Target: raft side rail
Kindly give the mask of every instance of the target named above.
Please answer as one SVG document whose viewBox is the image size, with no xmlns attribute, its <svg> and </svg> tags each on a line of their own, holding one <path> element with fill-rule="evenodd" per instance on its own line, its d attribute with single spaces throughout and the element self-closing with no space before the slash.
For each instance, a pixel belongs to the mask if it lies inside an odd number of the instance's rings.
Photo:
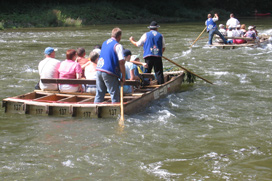
<svg viewBox="0 0 272 181">
<path fill-rule="evenodd" d="M 96 80 L 94 79 L 64 79 L 54 78 L 50 79 L 46 78 L 42 78 L 41 81 L 43 83 L 47 83 L 64 84 L 83 84 L 96 85 Z M 135 80 L 126 80 L 125 83 L 125 85 L 138 86 L 140 86 L 140 82 Z"/>
</svg>

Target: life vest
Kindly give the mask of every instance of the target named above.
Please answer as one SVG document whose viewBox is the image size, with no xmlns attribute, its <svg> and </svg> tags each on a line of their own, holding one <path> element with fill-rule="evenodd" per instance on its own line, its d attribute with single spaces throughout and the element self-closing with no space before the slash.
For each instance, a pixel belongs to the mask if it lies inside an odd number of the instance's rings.
<svg viewBox="0 0 272 181">
<path fill-rule="evenodd" d="M 140 66 L 137 66 L 138 72 L 138 73 L 142 74 L 143 72 Z"/>
<path fill-rule="evenodd" d="M 154 30 L 152 30 L 146 33 L 146 40 L 143 46 L 144 52 L 143 56 L 144 58 L 150 56 L 154 56 L 161 57 L 162 55 L 162 47 L 163 49 L 162 40 L 163 36 L 158 32 Z"/>
<path fill-rule="evenodd" d="M 214 19 L 210 18 L 206 21 L 207 29 L 207 31 L 211 31 L 209 30 L 214 29 L 216 28 L 216 23 L 212 20 Z"/>
<path fill-rule="evenodd" d="M 107 40 L 102 44 L 102 47 L 96 70 L 99 71 L 105 72 L 112 75 L 119 77 L 120 77 L 120 70 L 118 57 L 116 51 L 116 45 L 120 44 L 115 40 L 116 39 L 111 38 Z"/>
</svg>

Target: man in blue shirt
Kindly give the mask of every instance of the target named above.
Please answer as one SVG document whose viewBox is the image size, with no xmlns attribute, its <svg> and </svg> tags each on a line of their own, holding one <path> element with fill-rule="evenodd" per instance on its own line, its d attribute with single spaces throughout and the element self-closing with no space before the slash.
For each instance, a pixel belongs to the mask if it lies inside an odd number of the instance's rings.
<svg viewBox="0 0 272 181">
<path fill-rule="evenodd" d="M 207 27 L 207 31 L 209 34 L 209 39 L 208 44 L 211 45 L 212 45 L 212 41 L 214 34 L 220 35 L 219 36 L 223 41 L 226 45 L 227 43 L 227 42 L 223 35 L 218 31 L 217 27 L 215 22 L 219 20 L 218 14 L 216 12 L 213 19 L 211 14 L 208 14 L 208 18 L 205 23 L 205 24 Z"/>
<path fill-rule="evenodd" d="M 121 72 L 124 76 L 125 74 L 125 62 L 123 52 L 123 48 L 121 44 L 119 44 L 120 40 L 121 40 L 122 30 L 119 28 L 113 28 L 111 38 L 105 41 L 102 45 L 102 47 L 99 59 L 97 63 L 97 69 L 96 67 L 97 72 L 96 85 L 96 94 L 94 102 L 96 103 L 103 102 L 104 100 L 105 93 L 108 91 L 111 96 L 112 103 L 120 102 L 120 96 L 119 81 L 118 79 L 120 78 L 122 82 L 125 82 L 125 76 L 121 77 Z"/>
<path fill-rule="evenodd" d="M 154 71 L 159 85 L 164 83 L 163 68 L 162 59 L 162 55 L 165 50 L 165 41 L 163 35 L 158 32 L 158 28 L 160 27 L 157 23 L 156 21 L 152 21 L 149 27 L 150 31 L 146 33 L 145 32 L 137 43 L 131 35 L 130 40 L 132 44 L 138 47 L 143 46 L 144 52 L 143 57 L 148 66 L 147 71 L 147 73 L 150 73 L 154 66 Z"/>
</svg>

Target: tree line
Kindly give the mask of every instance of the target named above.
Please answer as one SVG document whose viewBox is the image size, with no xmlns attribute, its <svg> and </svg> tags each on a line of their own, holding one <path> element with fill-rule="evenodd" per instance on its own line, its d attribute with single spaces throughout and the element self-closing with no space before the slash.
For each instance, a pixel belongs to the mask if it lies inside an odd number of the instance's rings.
<svg viewBox="0 0 272 181">
<path fill-rule="evenodd" d="M 152 18 L 162 22 L 201 21 L 206 19 L 208 13 L 218 13 L 220 17 L 227 18 L 231 12 L 238 16 L 253 16 L 256 9 L 259 13 L 266 13 L 271 12 L 272 2 L 271 0 L 226 0 L 222 1 L 214 0 L 173 0 L 169 1 L 161 0 L 149 0 L 144 2 L 137 0 L 117 0 L 113 1 L 107 0 L 47 0 L 40 1 L 32 0 L 9 0 L 0 2 L 1 9 L 0 14 L 0 26 L 7 27 L 42 27 L 49 26 L 82 25 L 113 23 L 144 23 L 149 22 Z"/>
<path fill-rule="evenodd" d="M 6 11 L 11 12 L 14 6 L 16 10 L 20 9 L 23 10 L 30 9 L 26 6 L 34 7 L 33 8 L 45 5 L 60 5 L 71 4 L 75 5 L 85 3 L 99 3 L 103 2 L 112 3 L 117 6 L 121 5 L 122 6 L 126 4 L 126 8 L 130 9 L 130 5 L 137 6 L 145 9 L 152 12 L 157 13 L 164 12 L 168 9 L 174 12 L 182 7 L 192 9 L 192 10 L 197 9 L 203 9 L 208 10 L 217 9 L 221 9 L 232 12 L 236 14 L 243 15 L 250 15 L 253 11 L 257 10 L 260 12 L 271 12 L 272 2 L 271 0 L 226 0 L 222 1 L 214 0 L 173 0 L 169 1 L 161 0 L 150 0 L 146 1 L 132 0 L 129 1 L 125 0 L 113 0 L 115 1 L 106 0 L 47 0 L 39 1 L 33 0 L 10 0 L 6 1 L 1 1 L 1 11 Z M 173 12 L 172 14 L 174 17 L 175 15 Z"/>
</svg>

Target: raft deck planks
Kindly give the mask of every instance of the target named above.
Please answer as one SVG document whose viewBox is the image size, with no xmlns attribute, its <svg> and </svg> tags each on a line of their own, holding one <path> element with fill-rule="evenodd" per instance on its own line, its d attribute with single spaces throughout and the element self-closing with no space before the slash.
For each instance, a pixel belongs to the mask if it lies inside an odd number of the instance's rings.
<svg viewBox="0 0 272 181">
<path fill-rule="evenodd" d="M 4 107 L 6 113 L 28 114 L 42 116 L 49 116 L 72 117 L 95 118 L 116 118 L 120 113 L 120 103 L 112 104 L 111 101 L 110 96 L 106 94 L 104 103 L 94 104 L 94 95 L 86 93 L 78 93 L 74 94 L 70 93 L 61 93 L 58 91 L 35 91 L 29 93 L 9 98 L 3 99 L 2 103 L 2 107 Z M 131 94 L 126 94 L 124 97 L 124 108 L 125 114 L 132 114 L 140 111 L 148 104 L 152 101 L 160 98 L 168 94 L 176 91 L 180 89 L 184 76 L 184 72 L 180 71 L 176 72 L 165 72 L 164 74 L 167 80 L 163 85 L 156 85 L 144 86 L 136 90 L 136 92 Z M 75 84 L 78 84 L 77 80 L 73 80 Z M 133 85 L 139 85 L 134 82 Z"/>
</svg>

